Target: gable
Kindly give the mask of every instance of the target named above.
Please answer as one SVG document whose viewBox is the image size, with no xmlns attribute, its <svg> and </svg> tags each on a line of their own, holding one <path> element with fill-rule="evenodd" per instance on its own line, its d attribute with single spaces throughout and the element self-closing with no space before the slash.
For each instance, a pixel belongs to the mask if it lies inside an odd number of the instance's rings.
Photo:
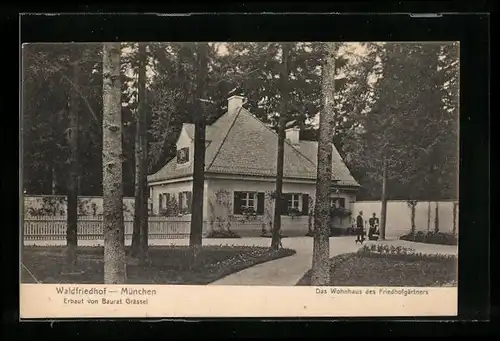
<svg viewBox="0 0 500 341">
<path fill-rule="evenodd" d="M 184 124 L 176 143 L 177 149 L 180 149 L 186 147 L 191 147 L 191 145 L 193 141 L 191 137 L 189 135 L 185 126 Z"/>
</svg>

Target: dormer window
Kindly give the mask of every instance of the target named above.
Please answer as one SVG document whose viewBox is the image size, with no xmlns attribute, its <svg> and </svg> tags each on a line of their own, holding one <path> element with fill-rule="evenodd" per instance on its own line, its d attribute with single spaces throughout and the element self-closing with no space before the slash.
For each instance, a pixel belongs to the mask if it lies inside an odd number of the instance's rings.
<svg viewBox="0 0 500 341">
<path fill-rule="evenodd" d="M 177 164 L 183 164 L 188 162 L 189 160 L 189 147 L 185 147 L 178 150 L 177 151 Z"/>
</svg>

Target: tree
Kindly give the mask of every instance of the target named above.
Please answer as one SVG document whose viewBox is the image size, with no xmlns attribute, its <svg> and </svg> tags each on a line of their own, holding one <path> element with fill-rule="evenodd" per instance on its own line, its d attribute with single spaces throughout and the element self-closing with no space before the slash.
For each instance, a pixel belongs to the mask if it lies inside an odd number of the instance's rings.
<svg viewBox="0 0 500 341">
<path fill-rule="evenodd" d="M 142 200 L 140 201 L 141 207 L 141 216 L 140 225 L 141 229 L 140 248 L 140 259 L 143 264 L 147 262 L 148 258 L 149 235 L 149 229 L 148 218 L 149 214 L 148 203 L 149 194 L 147 182 L 147 175 L 149 163 L 148 160 L 148 109 L 146 89 L 146 72 L 147 58 L 146 45 L 143 43 L 139 43 L 139 56 L 140 60 L 139 79 L 139 107 L 141 136 L 141 158 L 140 162 L 141 166 L 140 179 Z"/>
<path fill-rule="evenodd" d="M 138 43 L 138 108 L 136 117 L 135 154 L 135 186 L 134 195 L 135 199 L 134 212 L 134 222 L 131 252 L 132 256 L 139 256 L 139 259 L 145 262 L 147 258 L 148 244 L 148 201 L 147 178 L 148 164 L 147 151 L 148 143 L 147 139 L 148 131 L 147 121 L 146 70 L 147 60 L 146 45 L 143 43 Z"/>
<path fill-rule="evenodd" d="M 279 248 L 280 240 L 281 218 L 283 203 L 284 199 L 282 193 L 283 179 L 284 157 L 285 127 L 287 118 L 288 92 L 288 84 L 289 72 L 288 67 L 289 51 L 289 47 L 288 43 L 282 43 L 282 61 L 280 77 L 280 88 L 281 92 L 280 105 L 280 114 L 278 128 L 278 144 L 277 159 L 276 182 L 276 190 L 275 188 L 276 201 L 273 226 L 272 232 L 271 249 L 276 250 Z"/>
<path fill-rule="evenodd" d="M 207 82 L 208 52 L 208 43 L 198 43 L 196 46 L 197 72 L 197 82 L 195 94 L 193 99 L 195 110 L 192 114 L 195 126 L 194 147 L 193 184 L 192 191 L 193 195 L 191 208 L 192 212 L 189 246 L 193 248 L 193 256 L 196 258 L 198 248 L 202 247 L 203 217 L 203 203 L 204 181 L 205 155 L 205 125 L 206 119 L 202 102 L 205 100 Z"/>
<path fill-rule="evenodd" d="M 411 228 L 410 232 L 413 236 L 416 232 L 416 224 L 415 220 L 416 212 L 416 207 L 418 203 L 418 201 L 416 200 L 409 200 L 408 199 L 407 204 L 411 211 Z"/>
<path fill-rule="evenodd" d="M 435 203 L 435 209 L 434 226 L 434 232 L 437 233 L 438 233 L 440 229 L 439 218 L 439 203 L 437 200 Z"/>
<path fill-rule="evenodd" d="M 76 46 L 70 51 L 70 66 L 72 70 L 71 89 L 70 93 L 69 110 L 68 143 L 70 148 L 69 163 L 68 191 L 67 200 L 67 241 L 66 252 L 67 262 L 70 267 L 76 266 L 77 256 L 76 252 L 77 246 L 77 231 L 78 209 L 78 184 L 79 180 L 78 157 L 78 150 L 79 112 L 80 108 L 79 103 L 79 96 L 77 89 L 79 85 L 80 65 L 80 57 L 81 49 Z"/>
<path fill-rule="evenodd" d="M 103 43 L 103 50 L 103 167 L 103 198 L 104 252 L 104 284 L 123 284 L 126 280 L 126 270 L 124 242 L 123 199 L 122 174 L 122 139 L 120 65 L 120 43 Z"/>
<path fill-rule="evenodd" d="M 315 211 L 314 225 L 315 229 L 313 248 L 313 263 L 311 281 L 311 285 L 329 285 L 330 281 L 329 238 L 330 232 L 329 228 L 330 216 L 330 187 L 332 176 L 332 155 L 331 138 L 333 127 L 333 115 L 330 114 L 334 109 L 333 96 L 335 92 L 335 60 L 337 51 L 337 47 L 335 43 L 325 43 L 325 58 L 322 77 L 323 81 L 322 85 L 323 93 L 323 109 L 320 115 L 319 132 L 317 173 Z"/>
<path fill-rule="evenodd" d="M 456 188 L 457 159 L 458 149 L 456 129 L 457 111 L 456 79 L 458 74 L 458 54 L 452 44 L 427 43 L 423 44 L 395 43 L 384 43 L 379 50 L 380 68 L 377 78 L 373 101 L 366 113 L 359 116 L 360 128 L 348 144 L 349 154 L 348 163 L 363 187 L 359 194 L 360 198 L 371 199 L 380 198 L 384 155 L 387 162 L 387 185 L 391 190 L 387 195 L 389 199 L 432 200 L 454 196 L 453 192 Z"/>
</svg>

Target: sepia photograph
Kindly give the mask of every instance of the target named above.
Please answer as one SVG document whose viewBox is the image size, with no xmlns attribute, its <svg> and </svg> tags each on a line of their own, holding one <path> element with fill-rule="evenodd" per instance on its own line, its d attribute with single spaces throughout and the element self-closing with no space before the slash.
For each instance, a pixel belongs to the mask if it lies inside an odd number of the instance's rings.
<svg viewBox="0 0 500 341">
<path fill-rule="evenodd" d="M 22 45 L 22 152 L 21 259 L 20 263 L 21 307 L 29 316 L 96 317 L 119 310 L 124 317 L 140 307 L 140 316 L 288 315 L 267 306 L 265 295 L 256 291 L 237 307 L 230 307 L 253 289 L 272 290 L 272 298 L 289 301 L 296 294 L 311 297 L 291 303 L 289 310 L 311 316 L 351 315 L 357 305 L 363 317 L 371 306 L 394 313 L 393 302 L 420 302 L 423 314 L 450 315 L 457 311 L 459 215 L 459 43 L 455 41 L 417 42 L 373 42 L 154 42 L 32 43 Z M 187 303 L 168 308 L 161 302 L 162 290 Z M 212 312 L 216 304 L 228 305 L 222 313 Z M 221 301 L 227 302 L 197 305 L 197 300 Z"/>
</svg>

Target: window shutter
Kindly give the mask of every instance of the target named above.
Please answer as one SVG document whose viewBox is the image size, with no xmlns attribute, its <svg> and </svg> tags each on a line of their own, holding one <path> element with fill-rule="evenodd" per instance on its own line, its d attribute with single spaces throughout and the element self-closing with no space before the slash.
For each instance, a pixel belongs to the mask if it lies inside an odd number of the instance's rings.
<svg viewBox="0 0 500 341">
<path fill-rule="evenodd" d="M 189 211 L 190 212 L 191 212 L 192 202 L 192 192 L 186 192 L 186 195 L 187 207 Z"/>
<path fill-rule="evenodd" d="M 177 163 L 182 163 L 181 158 L 181 150 L 177 150 Z"/>
<path fill-rule="evenodd" d="M 185 148 L 185 152 L 184 156 L 185 158 L 184 162 L 188 162 L 189 160 L 189 148 Z"/>
<path fill-rule="evenodd" d="M 178 201 L 179 205 L 178 205 L 180 209 L 183 209 L 183 201 L 182 203 L 183 196 L 182 192 L 179 192 L 178 195 Z"/>
<path fill-rule="evenodd" d="M 280 207 L 281 215 L 288 215 L 288 201 L 291 200 L 291 194 L 287 193 L 286 193 L 282 195 L 282 199 Z"/>
<path fill-rule="evenodd" d="M 309 213 L 309 195 L 307 194 L 302 194 L 302 215 L 308 215 Z"/>
<path fill-rule="evenodd" d="M 259 215 L 263 215 L 264 213 L 264 206 L 265 196 L 263 192 L 258 192 L 257 195 L 257 214 Z"/>
<path fill-rule="evenodd" d="M 235 190 L 234 195 L 234 200 L 233 213 L 236 214 L 240 214 L 242 213 L 241 206 L 241 192 L 236 192 Z"/>
<path fill-rule="evenodd" d="M 158 195 L 159 199 L 159 211 L 162 209 L 163 205 L 163 194 L 161 193 Z"/>
</svg>

